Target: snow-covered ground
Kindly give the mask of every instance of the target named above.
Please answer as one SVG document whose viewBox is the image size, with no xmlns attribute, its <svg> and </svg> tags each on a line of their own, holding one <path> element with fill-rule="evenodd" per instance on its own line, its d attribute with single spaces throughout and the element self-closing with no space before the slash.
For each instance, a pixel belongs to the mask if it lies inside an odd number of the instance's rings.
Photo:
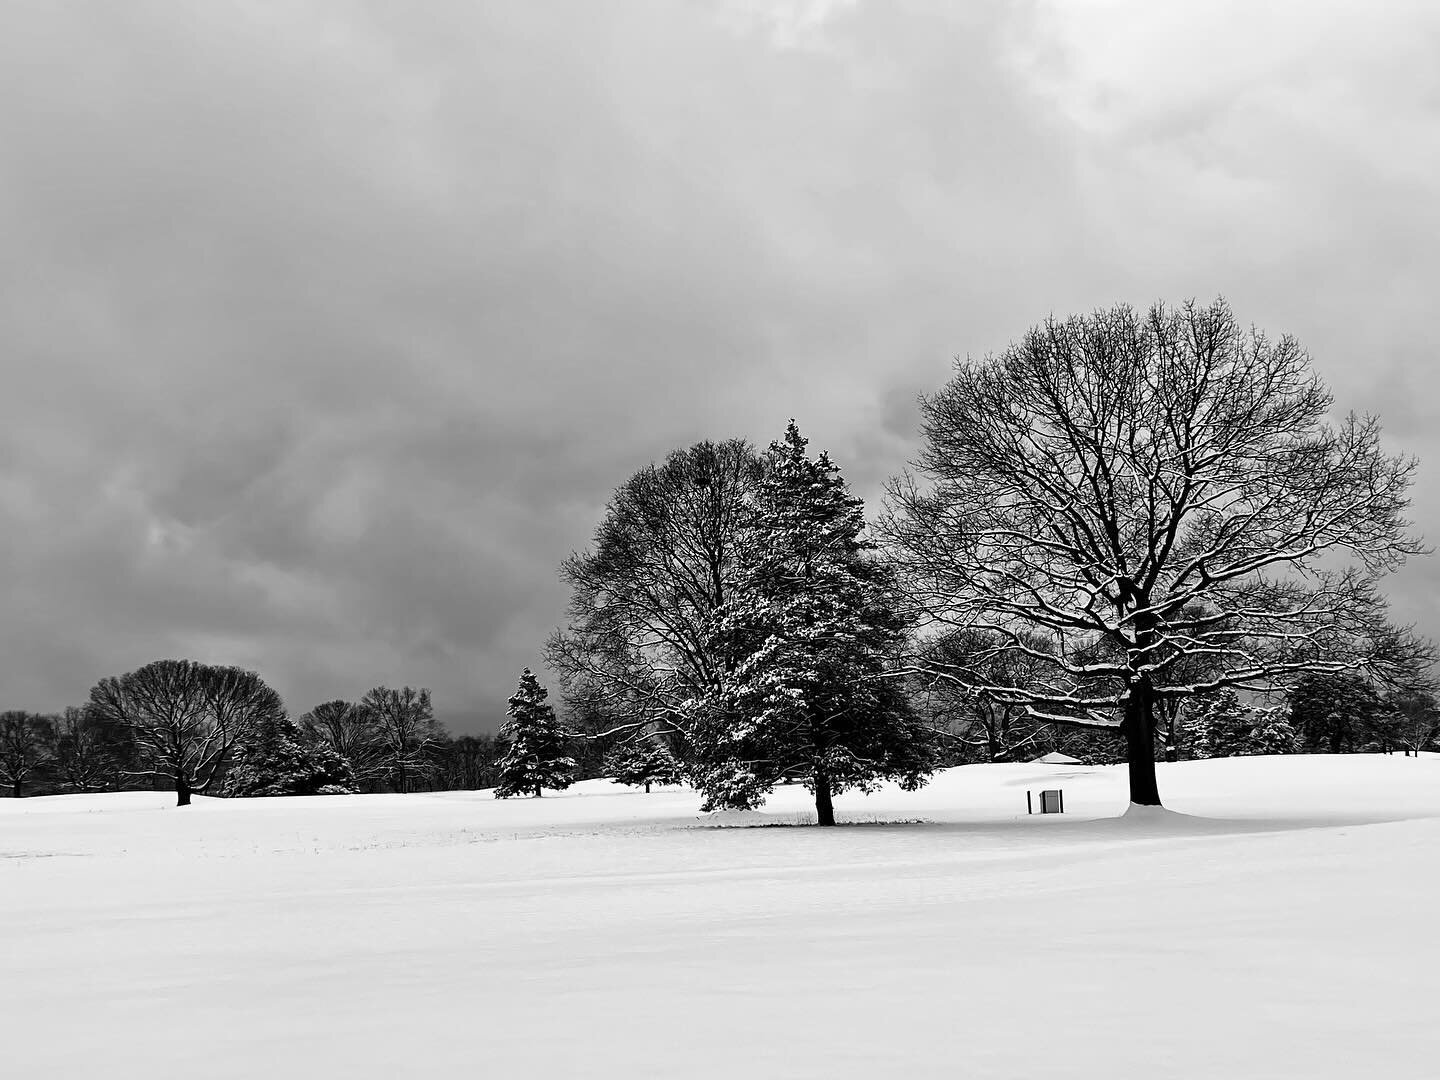
<svg viewBox="0 0 1440 1080">
<path fill-rule="evenodd" d="M 1161 788 L 1173 812 L 1126 814 L 1123 768 L 972 766 L 942 774 L 924 791 L 838 799 L 842 829 L 739 828 L 809 820 L 804 790 L 780 790 L 762 814 L 701 817 L 688 791 L 637 792 L 596 781 L 543 800 L 494 801 L 487 792 L 234 801 L 202 800 L 185 810 L 152 793 L 0 801 L 0 1075 L 8 1077 L 621 1077 L 1272 1078 L 1440 1076 L 1440 951 L 1435 931 L 1440 880 L 1440 757 L 1241 758 L 1161 766 Z M 1025 816 L 1025 791 L 1062 787 L 1065 816 Z"/>
</svg>

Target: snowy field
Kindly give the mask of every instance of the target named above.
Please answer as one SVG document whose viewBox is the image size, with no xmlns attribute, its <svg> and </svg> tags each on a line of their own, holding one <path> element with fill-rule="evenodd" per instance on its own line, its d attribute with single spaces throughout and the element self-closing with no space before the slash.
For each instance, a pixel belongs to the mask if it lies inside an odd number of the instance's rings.
<svg viewBox="0 0 1440 1080">
<path fill-rule="evenodd" d="M 162 793 L 0 800 L 0 1067 L 3 1077 L 641 1077 L 1266 1078 L 1440 1077 L 1440 908 L 1440 757 L 1253 758 L 1161 765 L 1160 784 L 1173 813 L 1125 815 L 1124 768 L 972 766 L 943 773 L 923 792 L 840 798 L 841 829 L 743 828 L 747 824 L 792 825 L 810 818 L 804 790 L 781 790 L 761 814 L 702 817 L 689 791 L 635 792 L 597 781 L 544 800 L 495 801 L 486 793 L 213 801 L 177 811 Z M 1025 817 L 1025 791 L 1063 787 L 1066 815 Z"/>
</svg>

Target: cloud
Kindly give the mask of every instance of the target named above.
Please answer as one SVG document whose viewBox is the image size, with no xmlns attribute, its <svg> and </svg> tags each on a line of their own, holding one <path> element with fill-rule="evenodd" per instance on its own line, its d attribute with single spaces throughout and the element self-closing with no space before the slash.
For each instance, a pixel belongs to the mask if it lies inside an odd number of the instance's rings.
<svg viewBox="0 0 1440 1080">
<path fill-rule="evenodd" d="M 81 698 L 96 678 L 169 654 L 252 664 L 298 709 L 383 682 L 429 685 L 457 728 L 490 723 L 565 607 L 554 566 L 588 539 L 614 486 L 673 447 L 709 437 L 775 438 L 792 415 L 870 497 L 913 451 L 913 396 L 944 381 L 951 356 L 997 349 L 1050 312 L 1226 292 L 1243 318 L 1302 337 L 1342 401 L 1392 416 L 1396 445 L 1435 461 L 1426 314 L 1436 275 L 1436 83 L 1417 27 L 1435 20 L 1423 6 L 1327 16 L 1197 5 L 1160 15 L 1141 3 L 659 5 L 635 2 L 397 6 L 357 0 L 201 5 L 20 2 L 0 43 L 0 228 L 0 348 L 8 376 L 0 408 L 0 569 L 11 588 L 0 651 L 9 706 L 53 709 Z M 1440 626 L 1415 597 L 1433 593 L 1432 570 L 1419 567 L 1399 607 Z M 1421 491 L 1415 512 L 1433 535 L 1437 506 Z"/>
</svg>

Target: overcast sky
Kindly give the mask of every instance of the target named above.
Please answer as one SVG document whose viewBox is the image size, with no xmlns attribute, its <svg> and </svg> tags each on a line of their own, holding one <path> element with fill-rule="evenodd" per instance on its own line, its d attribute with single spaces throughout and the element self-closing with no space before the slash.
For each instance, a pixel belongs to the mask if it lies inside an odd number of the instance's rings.
<svg viewBox="0 0 1440 1080">
<path fill-rule="evenodd" d="M 1440 251 L 1440 6 L 1425 2 L 969 2 L 389 0 L 8 0 L 0 20 L 0 707 L 51 710 L 82 701 L 96 679 L 171 655 L 255 667 L 295 711 L 381 683 L 427 685 L 454 730 L 492 726 L 523 665 L 534 666 L 566 603 L 554 567 L 588 540 L 614 487 L 647 463 L 702 438 L 777 438 L 790 416 L 869 495 L 913 453 L 917 393 L 939 388 L 954 356 L 995 351 L 1049 313 L 1226 294 L 1241 320 L 1300 337 L 1343 407 L 1379 412 L 1391 447 L 1422 458 L 1414 516 L 1430 539 L 1440 537 L 1440 370 L 1435 353 Z M 1439 558 L 1412 566 L 1392 586 L 1397 616 L 1440 636 Z"/>
</svg>

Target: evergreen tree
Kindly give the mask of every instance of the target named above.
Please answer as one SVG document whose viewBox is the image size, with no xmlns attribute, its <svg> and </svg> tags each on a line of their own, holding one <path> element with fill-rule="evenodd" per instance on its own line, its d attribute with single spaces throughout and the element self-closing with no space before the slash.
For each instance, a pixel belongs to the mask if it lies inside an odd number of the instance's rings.
<svg viewBox="0 0 1440 1080">
<path fill-rule="evenodd" d="M 652 784 L 672 785 L 684 782 L 682 766 L 670 751 L 652 738 L 644 738 L 614 748 L 604 761 L 604 772 L 619 783 L 631 786 L 644 786 L 646 794 L 650 792 Z"/>
<path fill-rule="evenodd" d="M 1302 748 L 1307 752 L 1355 752 L 1373 740 L 1383 724 L 1384 708 L 1373 686 L 1361 675 L 1350 673 L 1305 675 L 1296 684 L 1289 694 L 1290 724 L 1299 735 Z"/>
<path fill-rule="evenodd" d="M 840 472 L 825 453 L 812 461 L 793 419 L 782 442 L 774 443 L 746 533 L 740 578 L 714 623 L 713 642 L 726 667 L 698 725 L 696 782 L 708 807 L 753 808 L 782 780 L 799 779 L 814 793 L 819 824 L 834 825 L 833 795 L 850 788 L 870 789 L 881 779 L 894 779 L 910 790 L 923 784 L 937 764 L 938 750 L 933 736 L 915 719 L 898 679 L 886 678 L 907 630 L 897 610 L 892 574 L 864 538 L 863 502 L 849 495 Z"/>
<path fill-rule="evenodd" d="M 1242 708 L 1235 692 L 1228 689 L 1215 694 L 1194 714 L 1186 725 L 1190 753 L 1197 759 L 1231 756 L 1244 725 Z"/>
<path fill-rule="evenodd" d="M 1268 755 L 1291 754 L 1297 752 L 1298 741 L 1295 730 L 1286 717 L 1283 705 L 1270 708 L 1257 708 L 1252 710 L 1253 719 L 1244 753 L 1254 755 Z"/>
<path fill-rule="evenodd" d="M 238 747 L 224 784 L 224 793 L 230 797 L 352 794 L 358 792 L 358 784 L 349 762 L 330 746 L 308 737 L 294 721 L 282 716 L 259 725 Z"/>
<path fill-rule="evenodd" d="M 577 765 L 575 760 L 566 754 L 566 735 L 556 719 L 553 708 L 546 702 L 547 691 L 527 667 L 521 674 L 516 693 L 508 699 L 508 721 L 501 727 L 500 737 L 509 744 L 496 764 L 501 774 L 494 793 L 497 799 L 528 792 L 539 798 L 544 787 L 560 791 L 571 785 Z"/>
<path fill-rule="evenodd" d="M 1197 758 L 1283 754 L 1295 752 L 1297 741 L 1294 730 L 1280 708 L 1259 709 L 1241 704 L 1234 689 L 1224 689 L 1209 700 L 1187 725 L 1191 752 Z"/>
</svg>

